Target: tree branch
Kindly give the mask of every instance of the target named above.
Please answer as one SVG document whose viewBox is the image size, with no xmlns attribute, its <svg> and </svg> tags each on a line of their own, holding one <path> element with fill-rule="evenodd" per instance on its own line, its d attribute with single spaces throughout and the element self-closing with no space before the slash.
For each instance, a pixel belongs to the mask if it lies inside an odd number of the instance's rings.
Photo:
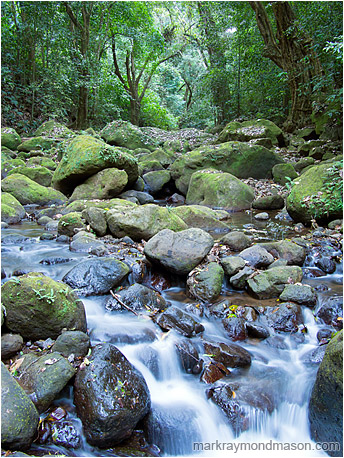
<svg viewBox="0 0 344 458">
<path fill-rule="evenodd" d="M 129 88 L 120 71 L 118 64 L 116 52 L 116 48 L 115 41 L 114 37 L 112 37 L 112 52 L 116 76 L 117 76 L 124 87 L 126 91 L 129 91 Z"/>
<path fill-rule="evenodd" d="M 84 29 L 83 28 L 82 26 L 79 22 L 74 14 L 74 13 L 70 6 L 68 2 L 64 1 L 63 4 L 65 7 L 67 13 L 74 25 L 80 30 Z"/>
</svg>

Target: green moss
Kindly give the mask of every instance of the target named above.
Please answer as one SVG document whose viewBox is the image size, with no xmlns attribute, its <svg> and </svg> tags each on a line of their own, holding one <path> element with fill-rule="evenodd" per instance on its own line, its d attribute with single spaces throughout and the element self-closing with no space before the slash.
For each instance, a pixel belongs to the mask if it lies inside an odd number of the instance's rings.
<svg viewBox="0 0 344 458">
<path fill-rule="evenodd" d="M 43 186 L 47 187 L 50 186 L 52 178 L 52 172 L 46 168 L 44 167 L 37 167 L 33 168 L 24 166 L 22 166 L 8 172 L 8 176 L 14 173 L 18 173 L 24 175 L 28 177 L 32 180 Z"/>
<path fill-rule="evenodd" d="M 59 219 L 58 226 L 58 234 L 61 235 L 66 235 L 70 237 L 71 237 L 75 234 L 74 229 L 78 228 L 85 229 L 86 229 L 86 225 L 84 221 L 81 216 L 81 213 L 76 212 L 72 212 L 63 216 Z"/>
<path fill-rule="evenodd" d="M 55 145 L 55 140 L 53 140 L 48 138 L 40 137 L 35 137 L 25 141 L 18 146 L 18 151 L 28 152 L 36 150 L 48 150 Z"/>
<path fill-rule="evenodd" d="M 6 147 L 10 149 L 11 150 L 17 150 L 17 148 L 21 142 L 21 139 L 17 132 L 14 129 L 5 127 L 7 128 L 1 128 L 1 143 L 2 147 Z"/>
</svg>

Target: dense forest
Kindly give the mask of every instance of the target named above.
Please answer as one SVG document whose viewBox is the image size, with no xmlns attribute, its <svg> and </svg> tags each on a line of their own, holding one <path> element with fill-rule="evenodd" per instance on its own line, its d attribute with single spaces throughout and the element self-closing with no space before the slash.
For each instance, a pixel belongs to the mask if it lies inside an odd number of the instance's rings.
<svg viewBox="0 0 344 458">
<path fill-rule="evenodd" d="M 2 7 L 2 124 L 28 134 L 48 119 L 55 119 L 77 129 L 100 128 L 114 119 L 128 120 L 137 125 L 173 129 L 186 127 L 211 128 L 237 118 L 267 118 L 291 131 L 310 123 L 312 113 L 325 110 L 333 121 L 340 119 L 342 97 L 342 2 L 187 2 L 123 2 L 3 1 Z"/>
</svg>

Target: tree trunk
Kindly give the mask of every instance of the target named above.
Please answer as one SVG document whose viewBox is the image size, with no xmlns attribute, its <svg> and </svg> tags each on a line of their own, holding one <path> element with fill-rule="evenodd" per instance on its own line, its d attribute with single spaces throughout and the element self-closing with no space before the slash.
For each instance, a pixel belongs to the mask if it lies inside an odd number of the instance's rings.
<svg viewBox="0 0 344 458">
<path fill-rule="evenodd" d="M 136 99 L 131 99 L 130 102 L 130 122 L 135 125 L 139 126 L 140 120 L 141 103 Z"/>
</svg>

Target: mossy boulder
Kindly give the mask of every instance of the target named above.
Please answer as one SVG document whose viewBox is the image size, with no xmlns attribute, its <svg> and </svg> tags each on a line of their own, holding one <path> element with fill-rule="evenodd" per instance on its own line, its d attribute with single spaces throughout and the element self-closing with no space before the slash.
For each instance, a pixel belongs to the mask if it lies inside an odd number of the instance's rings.
<svg viewBox="0 0 344 458">
<path fill-rule="evenodd" d="M 164 149 L 159 148 L 152 152 L 151 153 L 140 156 L 139 162 L 144 161 L 157 161 L 162 165 L 166 167 L 167 166 L 173 163 L 176 158 L 176 156 L 173 152 L 162 150 Z"/>
<path fill-rule="evenodd" d="M 39 421 L 39 415 L 32 401 L 12 376 L 4 364 L 1 361 L 1 445 L 4 450 L 24 450 L 29 448 L 36 435 Z"/>
<path fill-rule="evenodd" d="M 1 177 L 2 179 L 6 177 L 10 171 L 14 170 L 19 167 L 25 167 L 25 163 L 22 159 L 16 158 L 12 159 L 8 159 L 1 162 Z"/>
<path fill-rule="evenodd" d="M 190 227 L 198 228 L 202 229 L 206 231 L 214 231 L 219 232 L 228 231 L 229 227 L 223 220 L 229 219 L 229 216 L 227 212 L 219 210 L 214 210 L 208 207 L 203 206 L 199 205 L 190 205 L 186 206 L 181 206 L 173 208 L 172 211 L 186 223 Z"/>
<path fill-rule="evenodd" d="M 233 141 L 217 145 L 200 147 L 178 158 L 170 167 L 172 178 L 175 180 L 177 189 L 186 195 L 192 174 L 199 170 L 210 168 L 229 173 L 238 178 L 247 178 L 251 177 L 256 179 L 271 178 L 272 168 L 274 165 L 285 162 L 279 156 L 262 146 L 248 143 L 238 142 Z"/>
<path fill-rule="evenodd" d="M 247 285 L 250 292 L 259 299 L 265 299 L 277 297 L 281 294 L 287 284 L 301 282 L 303 276 L 301 267 L 297 266 L 285 266 L 283 267 L 274 267 L 262 272 L 247 280 Z"/>
<path fill-rule="evenodd" d="M 106 211 L 117 208 L 122 207 L 135 207 L 138 205 L 125 199 L 117 198 L 112 199 L 100 201 L 101 200 L 78 200 L 74 201 L 69 204 L 60 212 L 64 215 L 73 212 L 81 212 L 86 209 L 93 207 L 104 209 Z"/>
<path fill-rule="evenodd" d="M 180 231 L 188 228 L 181 218 L 168 209 L 154 204 L 146 204 L 144 205 L 131 208 L 125 207 L 109 210 L 106 215 L 107 223 L 110 231 L 114 237 L 119 237 L 130 236 L 134 241 L 148 240 L 160 231 L 164 229 L 169 229 L 173 231 Z"/>
<path fill-rule="evenodd" d="M 69 200 L 70 203 L 75 200 L 90 199 L 108 199 L 112 197 L 115 197 L 123 191 L 128 182 L 128 175 L 124 170 L 120 170 L 116 168 L 106 168 L 88 178 L 81 184 L 75 188 Z"/>
<path fill-rule="evenodd" d="M 149 160 L 151 159 L 146 160 L 142 159 L 143 160 L 139 160 L 139 172 L 140 176 L 150 172 L 155 171 L 164 170 L 163 166 L 159 161 L 155 160 Z"/>
<path fill-rule="evenodd" d="M 35 132 L 34 135 L 36 137 L 45 136 L 43 137 L 62 138 L 67 138 L 75 135 L 73 132 L 64 125 L 53 120 L 52 120 L 44 122 Z"/>
<path fill-rule="evenodd" d="M 144 148 L 152 151 L 156 149 L 158 145 L 154 140 L 145 133 L 138 127 L 130 123 L 130 122 L 118 120 L 119 121 L 114 121 L 108 124 L 100 131 L 100 135 L 108 144 L 112 145 L 125 147 L 131 150 L 135 150 L 137 148 Z"/>
<path fill-rule="evenodd" d="M 328 452 L 330 456 L 343 456 L 343 355 L 343 331 L 339 331 L 331 340 L 326 349 L 325 354 L 318 370 L 315 382 L 313 388 L 309 404 L 309 418 L 312 438 L 318 442 L 338 442 L 340 446 L 340 450 Z"/>
<path fill-rule="evenodd" d="M 66 235 L 69 237 L 73 237 L 75 234 L 75 229 L 81 229 L 86 230 L 86 225 L 84 220 L 82 217 L 81 213 L 77 212 L 71 212 L 61 217 L 58 222 L 58 235 Z"/>
<path fill-rule="evenodd" d="M 191 178 L 185 202 L 189 205 L 196 204 L 218 208 L 224 208 L 233 211 L 239 211 L 249 209 L 254 198 L 254 190 L 234 176 L 228 173 L 219 172 L 214 169 L 206 169 L 194 173 Z"/>
<path fill-rule="evenodd" d="M 207 302 L 211 302 L 218 298 L 221 292 L 224 275 L 224 271 L 222 267 L 215 262 L 211 262 L 193 274 L 190 275 L 187 281 L 188 293 L 195 298 L 202 301 Z"/>
<path fill-rule="evenodd" d="M 157 193 L 162 190 L 167 183 L 171 180 L 171 175 L 169 171 L 167 170 L 161 170 L 159 171 L 152 171 L 145 174 L 142 177 L 147 187 L 147 191 L 153 194 L 153 195 Z"/>
<path fill-rule="evenodd" d="M 336 160 L 335 162 L 322 164 L 312 167 L 294 181 L 294 184 L 288 197 L 287 196 L 286 207 L 289 214 L 296 222 L 301 222 L 308 225 L 313 219 L 319 222 L 326 222 L 342 217 L 343 211 L 342 188 L 342 162 Z"/>
<path fill-rule="evenodd" d="M 52 171 L 56 169 L 57 165 L 56 161 L 46 157 L 42 157 L 36 156 L 37 157 L 32 157 L 27 160 L 26 165 L 30 167 L 39 166 L 44 167 Z"/>
<path fill-rule="evenodd" d="M 44 167 L 37 167 L 31 168 L 33 167 L 22 166 L 24 167 L 18 167 L 8 172 L 8 176 L 14 173 L 18 173 L 26 176 L 37 183 L 45 187 L 49 187 L 51 184 L 52 177 L 53 175 L 51 171 Z"/>
<path fill-rule="evenodd" d="M 283 186 L 295 179 L 298 175 L 292 164 L 276 164 L 272 169 L 272 173 L 275 183 L 279 184 Z"/>
<path fill-rule="evenodd" d="M 285 205 L 283 196 L 276 194 L 272 194 L 274 195 L 262 196 L 256 199 L 252 202 L 252 207 L 256 209 L 263 210 L 271 210 L 282 209 Z"/>
<path fill-rule="evenodd" d="M 20 203 L 14 196 L 6 192 L 1 192 L 1 221 L 10 224 L 16 224 L 20 222 L 24 218 L 26 214 L 24 207 Z"/>
<path fill-rule="evenodd" d="M 34 137 L 25 141 L 18 146 L 18 151 L 28 152 L 37 150 L 41 150 L 45 151 L 50 149 L 56 144 L 55 140 L 49 138 L 41 137 Z"/>
<path fill-rule="evenodd" d="M 107 231 L 107 224 L 105 215 L 107 211 L 93 206 L 88 208 L 87 208 L 82 211 L 82 217 L 85 219 L 97 236 L 101 237 L 105 235 Z"/>
<path fill-rule="evenodd" d="M 279 240 L 281 241 L 259 243 L 260 246 L 264 248 L 276 258 L 287 261 L 287 265 L 295 265 L 302 266 L 305 260 L 306 256 L 306 251 L 304 247 L 296 243 L 291 240 Z"/>
<path fill-rule="evenodd" d="M 17 150 L 17 148 L 21 143 L 21 139 L 17 132 L 12 128 L 4 127 L 6 128 L 1 128 L 1 146 L 4 147 L 8 148 L 13 151 Z"/>
<path fill-rule="evenodd" d="M 230 141 L 248 142 L 248 141 L 260 138 L 269 138 L 274 145 L 284 146 L 284 142 L 282 130 L 275 124 L 271 121 L 264 119 L 257 119 L 253 120 L 245 121 L 241 123 L 236 121 L 228 123 L 219 135 L 217 143 L 222 143 Z"/>
<path fill-rule="evenodd" d="M 74 291 L 68 286 L 63 283 L 55 281 L 37 272 L 32 272 L 13 279 L 3 284 L 2 289 L 2 301 L 6 311 L 6 316 L 5 321 L 6 325 L 12 332 L 19 333 L 23 338 L 35 340 L 51 338 L 56 339 L 63 329 L 86 331 L 86 319 L 84 306 Z"/>
<path fill-rule="evenodd" d="M 15 173 L 2 180 L 1 188 L 3 192 L 8 192 L 14 196 L 22 205 L 31 204 L 43 205 L 62 204 L 66 202 L 67 198 L 60 192 L 50 187 L 44 187 L 24 175 L 17 173 Z"/>
<path fill-rule="evenodd" d="M 89 177 L 106 168 L 116 168 L 121 170 L 125 170 L 128 176 L 128 185 L 132 184 L 138 179 L 138 167 L 136 158 L 120 149 L 108 145 L 102 141 L 91 136 L 81 135 L 76 137 L 67 143 L 64 154 L 54 174 L 52 182 L 53 187 L 67 194 L 71 194 L 76 186 L 82 183 Z"/>
</svg>

